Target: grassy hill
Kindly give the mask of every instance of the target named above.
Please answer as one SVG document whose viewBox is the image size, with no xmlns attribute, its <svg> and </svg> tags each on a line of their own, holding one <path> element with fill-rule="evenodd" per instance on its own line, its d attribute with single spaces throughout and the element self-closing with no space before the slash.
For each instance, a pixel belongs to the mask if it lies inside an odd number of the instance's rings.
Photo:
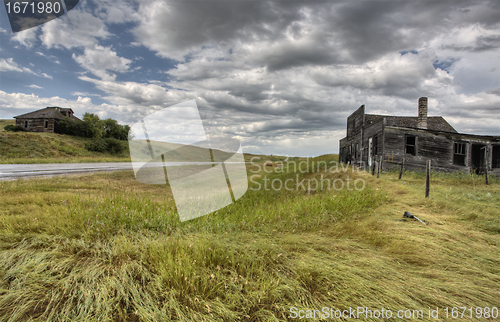
<svg viewBox="0 0 500 322">
<path fill-rule="evenodd" d="M 65 162 L 110 162 L 131 161 L 128 152 L 116 154 L 92 152 L 85 149 L 85 143 L 91 140 L 91 139 L 52 133 L 12 132 L 7 132 L 2 128 L 9 124 L 14 124 L 14 121 L 8 120 L 0 120 L 0 163 L 42 163 Z"/>
<path fill-rule="evenodd" d="M 334 155 L 310 160 L 306 171 L 294 171 L 292 163 L 265 173 L 263 166 L 247 164 L 250 188 L 240 200 L 214 213 L 186 222 L 179 221 L 171 191 L 167 185 L 148 185 L 137 182 L 131 171 L 53 178 L 0 182 L 0 321 L 280 321 L 289 320 L 293 310 L 321 310 L 325 307 L 340 311 L 365 307 L 372 310 L 392 310 L 392 321 L 451 321 L 452 307 L 474 308 L 459 321 L 476 321 L 477 307 L 483 313 L 499 306 L 500 290 L 500 181 L 495 177 L 487 187 L 483 178 L 474 175 L 432 174 L 431 197 L 424 198 L 424 176 L 419 173 L 406 173 L 400 181 L 395 173 L 383 173 L 381 178 L 349 168 L 326 168 L 319 160 L 333 165 Z M 351 189 L 308 189 L 308 182 L 327 180 L 337 184 L 351 182 Z M 270 188 L 271 183 L 304 180 L 305 189 L 294 183 L 291 190 Z M 428 224 L 412 220 L 402 221 L 403 211 L 409 211 Z M 439 318 L 428 318 L 429 308 L 439 307 Z M 416 318 L 396 318 L 399 311 Z M 360 315 L 359 321 L 380 321 Z"/>
<path fill-rule="evenodd" d="M 116 155 L 109 153 L 92 152 L 85 149 L 85 143 L 91 140 L 91 139 L 70 136 L 53 133 L 6 132 L 4 131 L 0 133 L 0 163 L 42 163 L 65 162 L 110 162 L 131 161 L 128 152 Z"/>
<path fill-rule="evenodd" d="M 26 163 L 50 163 L 73 162 L 121 162 L 130 161 L 130 156 L 128 150 L 118 154 L 104 153 L 89 151 L 85 149 L 85 143 L 93 139 L 50 133 L 16 132 L 5 132 L 4 127 L 9 124 L 14 124 L 15 120 L 10 120 L 0 119 L 0 164 L 4 164 L 15 163 L 19 164 Z M 274 161 L 283 161 L 287 157 L 279 156 L 272 156 L 248 154 L 245 153 L 245 160 L 250 161 L 253 156 L 257 162 Z M 184 161 L 190 161 L 185 159 L 186 155 L 191 156 L 192 161 L 196 161 L 200 148 L 190 148 L 178 159 Z M 154 146 L 155 151 L 160 151 L 162 146 L 167 146 L 169 150 L 179 147 L 174 145 L 165 143 L 161 143 Z"/>
</svg>

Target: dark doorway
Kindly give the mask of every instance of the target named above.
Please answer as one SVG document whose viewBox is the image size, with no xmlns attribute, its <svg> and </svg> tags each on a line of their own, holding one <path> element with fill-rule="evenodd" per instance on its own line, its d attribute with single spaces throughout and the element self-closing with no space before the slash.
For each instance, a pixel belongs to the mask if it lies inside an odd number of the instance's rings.
<svg viewBox="0 0 500 322">
<path fill-rule="evenodd" d="M 484 172 L 485 168 L 485 157 L 484 159 L 485 151 L 485 145 L 476 144 L 472 144 L 471 155 L 471 161 L 472 169 L 476 174 L 480 174 Z"/>
<path fill-rule="evenodd" d="M 491 167 L 494 168 L 500 168 L 500 145 L 495 145 L 493 146 L 492 147 L 492 163 Z"/>
</svg>

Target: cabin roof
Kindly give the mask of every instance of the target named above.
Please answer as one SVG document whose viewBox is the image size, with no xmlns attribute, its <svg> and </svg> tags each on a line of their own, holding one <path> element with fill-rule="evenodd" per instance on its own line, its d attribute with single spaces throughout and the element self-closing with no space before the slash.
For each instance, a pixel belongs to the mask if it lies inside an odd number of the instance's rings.
<svg viewBox="0 0 500 322">
<path fill-rule="evenodd" d="M 387 126 L 401 127 L 412 128 L 418 128 L 418 117 L 396 116 L 377 115 L 371 114 L 365 114 L 365 124 L 368 125 L 376 123 L 382 121 L 385 117 Z M 427 117 L 427 129 L 429 130 L 447 132 L 458 133 L 443 117 L 439 116 L 433 117 Z"/>
<path fill-rule="evenodd" d="M 80 120 L 80 119 L 74 116 L 74 112 L 71 108 L 51 107 L 46 107 L 46 108 L 35 111 L 20 115 L 13 117 L 16 118 L 24 118 L 35 119 L 39 118 L 46 119 L 57 119 L 61 120 L 65 118 L 65 116 L 60 112 L 63 111 L 71 111 L 71 119 L 73 119 Z"/>
</svg>

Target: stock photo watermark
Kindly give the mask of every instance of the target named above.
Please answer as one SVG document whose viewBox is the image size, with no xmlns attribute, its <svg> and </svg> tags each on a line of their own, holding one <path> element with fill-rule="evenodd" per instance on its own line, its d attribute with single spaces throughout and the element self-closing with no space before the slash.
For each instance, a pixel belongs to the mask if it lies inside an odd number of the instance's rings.
<svg viewBox="0 0 500 322">
<path fill-rule="evenodd" d="M 295 307 L 291 307 L 289 311 L 290 313 L 289 318 L 293 320 L 309 319 L 318 320 L 332 319 L 337 320 L 364 320 L 368 319 L 373 320 L 385 320 L 397 318 L 407 320 L 431 320 L 444 318 L 448 320 L 477 319 L 495 319 L 499 317 L 499 311 L 497 307 L 483 307 L 463 306 L 461 307 L 429 307 L 426 309 L 405 309 L 393 310 L 384 308 L 376 309 L 365 307 L 350 307 L 342 309 L 328 307 L 324 307 L 320 309 L 302 309 Z"/>
<path fill-rule="evenodd" d="M 235 202 L 244 195 L 248 188 L 248 180 L 243 152 L 240 142 L 233 138 L 214 135 L 208 135 L 195 100 L 191 100 L 174 105 L 155 112 L 141 119 L 136 123 L 132 125 L 129 138 L 129 149 L 135 176 L 138 181 L 148 184 L 169 184 L 181 222 L 209 214 Z"/>
<path fill-rule="evenodd" d="M 253 191 L 262 190 L 268 191 L 272 190 L 277 191 L 283 190 L 290 191 L 305 191 L 312 192 L 317 191 L 332 190 L 339 191 L 343 190 L 352 191 L 363 191 L 366 187 L 366 183 L 364 179 L 360 178 L 353 179 L 347 173 L 362 172 L 359 168 L 350 167 L 341 163 L 334 161 L 327 162 L 325 161 L 309 162 L 305 160 L 298 161 L 276 162 L 276 167 L 268 168 L 266 164 L 257 163 L 259 157 L 253 157 L 250 162 L 253 167 L 258 167 L 249 171 L 254 174 L 250 176 L 250 185 L 249 189 Z M 282 173 L 294 173 L 295 177 L 286 179 L 278 178 L 270 178 L 267 176 L 273 172 L 277 174 Z M 320 174 L 320 178 L 301 178 L 302 175 L 307 173 L 315 173 Z M 326 175 L 331 174 L 339 174 L 341 173 L 347 174 L 345 177 L 333 178 L 327 178 Z M 264 178 L 260 176 L 261 171 L 265 173 Z"/>
</svg>

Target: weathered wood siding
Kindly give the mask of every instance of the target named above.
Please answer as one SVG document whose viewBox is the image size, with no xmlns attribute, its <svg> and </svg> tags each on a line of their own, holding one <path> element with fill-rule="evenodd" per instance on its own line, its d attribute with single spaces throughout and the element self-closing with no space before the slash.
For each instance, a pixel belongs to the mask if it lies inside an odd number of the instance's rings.
<svg viewBox="0 0 500 322">
<path fill-rule="evenodd" d="M 363 141 L 363 161 L 365 165 L 369 165 L 369 154 L 370 152 L 369 139 L 372 138 L 372 144 L 377 140 L 377 152 L 373 151 L 373 156 L 377 158 L 383 154 L 383 148 L 382 141 L 384 126 L 384 122 L 383 120 L 376 123 L 366 126 L 364 130 Z"/>
<path fill-rule="evenodd" d="M 353 113 L 347 118 L 347 136 L 339 142 L 340 150 L 344 149 L 343 162 L 347 162 L 358 163 L 362 161 L 363 147 L 363 139 L 364 110 L 365 108 L 363 104 Z"/>
<path fill-rule="evenodd" d="M 425 170 L 427 159 L 432 160 L 432 170 L 437 171 L 463 171 L 467 172 L 477 168 L 479 171 L 483 171 L 485 166 L 484 157 L 484 150 L 479 149 L 485 146 L 487 155 L 489 173 L 500 175 L 500 136 L 485 136 L 464 134 L 448 131 L 428 129 L 422 129 L 392 124 L 388 121 L 388 117 L 369 115 L 365 115 L 365 108 L 364 104 L 347 118 L 347 136 L 339 141 L 340 161 L 357 164 L 361 167 L 369 166 L 370 150 L 369 138 L 377 142 L 377 147 L 372 156 L 378 161 L 380 156 L 384 156 L 382 167 L 385 170 L 395 167 L 399 167 L 404 158 L 405 168 L 409 170 Z M 455 143 L 464 143 L 466 152 L 463 165 L 454 164 L 454 153 Z M 415 155 L 406 152 L 406 135 L 416 136 L 415 149 Z"/>
<path fill-rule="evenodd" d="M 427 158 L 432 160 L 432 169 L 438 171 L 461 171 L 470 172 L 473 165 L 472 158 L 472 145 L 483 145 L 487 147 L 487 154 L 489 169 L 491 173 L 500 174 L 500 169 L 492 168 L 492 145 L 490 140 L 480 138 L 465 134 L 456 134 L 434 133 L 423 130 L 400 128 L 385 127 L 384 132 L 384 161 L 383 168 L 388 169 L 399 166 L 404 157 L 405 160 L 405 169 L 412 170 L 425 170 Z M 466 144 L 466 152 L 465 165 L 457 165 L 453 163 L 454 151 L 454 142 Z M 416 155 L 406 154 L 405 145 L 405 135 L 414 135 L 416 138 Z"/>
<path fill-rule="evenodd" d="M 21 127 L 26 131 L 35 132 L 46 132 L 50 133 L 54 132 L 55 119 L 23 119 L 17 118 L 16 121 L 16 125 L 20 126 Z M 45 126 L 45 121 L 47 121 L 47 129 Z M 27 127 L 25 127 L 25 121 L 27 121 Z"/>
<path fill-rule="evenodd" d="M 460 166 L 453 166 L 453 144 L 454 140 L 444 136 L 422 131 L 408 129 L 404 129 L 385 127 L 385 157 L 384 168 L 387 169 L 399 165 L 405 158 L 405 168 L 411 170 L 425 170 L 427 158 L 432 160 L 432 168 L 436 170 L 444 168 L 440 170 L 445 170 L 451 167 L 455 170 L 461 170 L 467 168 Z M 415 156 L 406 152 L 406 135 L 414 135 L 416 138 L 416 151 Z"/>
</svg>

